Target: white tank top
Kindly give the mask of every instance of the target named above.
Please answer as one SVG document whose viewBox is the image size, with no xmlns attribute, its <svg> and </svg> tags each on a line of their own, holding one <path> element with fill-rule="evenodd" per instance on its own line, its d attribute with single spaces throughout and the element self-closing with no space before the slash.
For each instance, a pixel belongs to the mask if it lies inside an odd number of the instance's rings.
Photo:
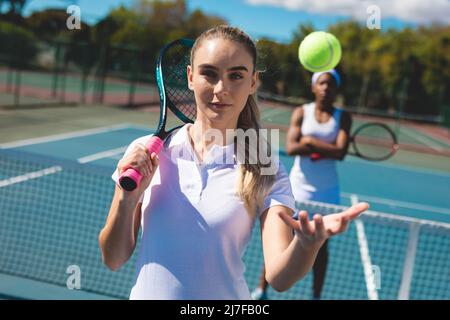
<svg viewBox="0 0 450 320">
<path fill-rule="evenodd" d="M 328 158 L 316 161 L 312 161 L 309 156 L 301 156 L 297 155 L 290 173 L 290 178 L 294 196 L 297 201 L 311 200 L 339 204 L 339 186 L 338 177 L 336 169 L 336 160 Z M 303 106 L 303 119 L 301 129 L 302 135 L 309 135 L 329 143 L 335 143 L 340 129 L 340 121 L 342 110 L 335 107 L 332 116 L 326 123 L 319 123 L 315 117 L 315 110 L 316 104 L 313 102 Z"/>
</svg>

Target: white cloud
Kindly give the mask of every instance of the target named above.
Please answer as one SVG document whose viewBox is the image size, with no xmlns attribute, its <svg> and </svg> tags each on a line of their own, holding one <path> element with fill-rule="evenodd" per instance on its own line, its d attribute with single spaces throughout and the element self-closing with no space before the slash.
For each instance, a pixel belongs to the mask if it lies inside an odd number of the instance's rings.
<svg viewBox="0 0 450 320">
<path fill-rule="evenodd" d="M 292 11 L 299 10 L 317 14 L 350 16 L 359 20 L 365 20 L 367 16 L 366 10 L 368 6 L 375 5 L 380 8 L 381 18 L 394 17 L 406 22 L 411 22 L 423 24 L 434 22 L 450 24 L 450 0 L 374 0 L 370 1 L 366 0 L 341 0 L 337 1 L 309 0 L 244 0 L 248 3 L 254 5 L 267 5 L 285 8 Z"/>
</svg>

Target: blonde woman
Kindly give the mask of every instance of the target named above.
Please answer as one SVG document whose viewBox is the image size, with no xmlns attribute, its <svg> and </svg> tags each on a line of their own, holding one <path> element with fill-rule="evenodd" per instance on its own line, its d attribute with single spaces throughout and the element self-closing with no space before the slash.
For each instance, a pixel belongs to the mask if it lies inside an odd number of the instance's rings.
<svg viewBox="0 0 450 320">
<path fill-rule="evenodd" d="M 323 218 L 317 215 L 309 222 L 306 212 L 301 212 L 299 221 L 292 219 L 295 206 L 288 175 L 281 164 L 274 175 L 263 174 L 261 161 L 251 161 L 247 155 L 241 162 L 236 155 L 236 138 L 232 133 L 238 129 L 258 131 L 259 127 L 259 113 L 254 98 L 258 74 L 256 67 L 256 48 L 250 37 L 237 28 L 218 26 L 203 33 L 195 42 L 191 52 L 191 63 L 187 71 L 189 88 L 194 91 L 197 107 L 197 118 L 193 124 L 187 124 L 170 136 L 159 156 L 148 154 L 144 146 L 148 136 L 137 139 L 129 147 L 113 175 L 115 182 L 123 170 L 132 167 L 143 173 L 144 177 L 139 187 L 131 192 L 116 188 L 107 220 L 98 238 L 104 263 L 114 271 L 121 267 L 133 253 L 137 241 L 138 229 L 142 227 L 142 236 L 137 264 L 136 279 L 129 299 L 252 299 L 244 277 L 243 253 L 249 242 L 256 218 L 260 220 L 267 281 L 278 291 L 285 291 L 305 275 L 312 266 L 319 249 L 328 237 L 344 231 L 350 221 L 367 209 L 367 204 L 359 204 L 344 212 Z M 221 131 L 223 139 L 207 139 L 210 130 Z M 246 143 L 245 148 L 250 148 L 252 144 Z"/>
</svg>

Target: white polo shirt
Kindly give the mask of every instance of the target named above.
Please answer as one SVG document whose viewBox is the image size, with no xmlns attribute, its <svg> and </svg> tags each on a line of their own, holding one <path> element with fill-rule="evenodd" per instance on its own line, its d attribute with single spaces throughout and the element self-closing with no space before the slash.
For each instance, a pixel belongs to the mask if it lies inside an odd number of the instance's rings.
<svg viewBox="0 0 450 320">
<path fill-rule="evenodd" d="M 234 145 L 214 146 L 208 152 L 203 163 L 199 165 L 190 142 L 187 129 L 190 123 L 181 128 L 168 139 L 159 155 L 159 167 L 143 196 L 141 228 L 143 232 L 138 257 L 135 284 L 131 290 L 130 299 L 165 299 L 169 300 L 182 299 L 252 299 L 244 277 L 245 266 L 242 260 L 244 251 L 250 240 L 255 220 L 247 212 L 242 201 L 236 194 L 236 189 L 239 167 L 234 161 Z M 258 210 L 257 217 L 268 207 L 282 205 L 295 210 L 295 204 L 289 179 L 285 169 L 280 162 L 276 180 L 269 195 L 265 198 L 263 207 Z M 130 152 L 136 143 L 145 144 L 150 136 L 144 136 L 132 142 L 125 153 Z M 117 170 L 113 175 L 113 179 L 117 182 Z"/>
</svg>

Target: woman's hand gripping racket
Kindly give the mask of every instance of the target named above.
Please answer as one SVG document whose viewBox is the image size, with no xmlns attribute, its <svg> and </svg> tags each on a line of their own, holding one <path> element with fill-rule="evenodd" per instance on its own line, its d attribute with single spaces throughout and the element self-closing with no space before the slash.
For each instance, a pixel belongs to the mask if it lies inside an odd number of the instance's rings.
<svg viewBox="0 0 450 320">
<path fill-rule="evenodd" d="M 353 150 L 349 150 L 348 154 L 352 155 L 371 161 L 382 161 L 391 157 L 395 154 L 399 147 L 396 135 L 387 125 L 380 123 L 373 122 L 360 125 L 350 138 L 350 143 Z M 320 160 L 323 157 L 318 153 L 312 153 L 310 157 L 314 161 Z"/>
<path fill-rule="evenodd" d="M 160 117 L 158 127 L 155 133 L 149 140 L 146 145 L 149 156 L 153 153 L 158 154 L 162 148 L 164 141 L 169 135 L 173 131 L 179 128 L 179 126 L 166 131 L 167 107 L 184 123 L 193 123 L 196 117 L 196 106 L 193 92 L 188 88 L 187 81 L 187 67 L 190 63 L 190 51 L 194 42 L 188 39 L 180 39 L 172 42 L 165 46 L 161 51 L 156 64 L 156 77 L 160 101 Z M 128 191 L 132 191 L 139 186 L 142 176 L 140 172 L 130 167 L 119 176 L 119 183 L 122 188 Z"/>
</svg>

